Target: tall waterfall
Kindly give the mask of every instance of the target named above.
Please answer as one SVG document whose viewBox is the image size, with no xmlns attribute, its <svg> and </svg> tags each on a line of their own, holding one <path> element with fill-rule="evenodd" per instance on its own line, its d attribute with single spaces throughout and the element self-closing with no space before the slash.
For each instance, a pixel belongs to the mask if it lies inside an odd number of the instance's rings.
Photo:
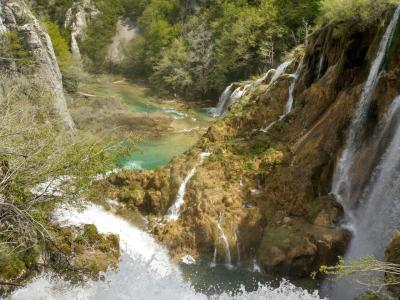
<svg viewBox="0 0 400 300">
<path fill-rule="evenodd" d="M 166 216 L 165 214 L 164 220 L 171 221 L 177 221 L 180 215 L 180 210 L 182 206 L 184 203 L 184 198 L 186 191 L 186 189 L 187 185 L 193 176 L 195 175 L 197 168 L 203 164 L 205 159 L 209 156 L 210 156 L 210 153 L 206 152 L 204 152 L 200 154 L 200 159 L 198 163 L 192 168 L 184 179 L 178 191 L 178 193 L 175 201 L 173 205 L 168 210 Z"/>
<path fill-rule="evenodd" d="M 400 227 L 400 166 L 399 152 L 400 148 L 400 97 L 396 98 L 391 105 L 385 117 L 384 124 L 379 125 L 374 136 L 375 143 L 386 147 L 382 154 L 377 149 L 372 157 L 375 163 L 375 168 L 370 176 L 370 180 L 364 189 L 363 193 L 355 199 L 352 193 L 352 167 L 355 162 L 361 142 L 359 137 L 366 122 L 366 115 L 369 108 L 371 99 L 379 80 L 379 75 L 385 57 L 400 17 L 400 6 L 395 12 L 380 43 L 376 58 L 372 64 L 371 69 L 351 124 L 349 133 L 342 156 L 338 162 L 333 179 L 332 191 L 344 207 L 347 214 L 348 226 L 353 230 L 354 236 L 349 249 L 345 257 L 346 260 L 357 260 L 364 256 L 374 255 L 377 259 L 382 259 L 386 247 L 394 231 Z M 330 299 L 352 299 L 363 290 L 354 287 L 354 283 L 349 281 L 339 281 L 333 288 Z M 353 205 L 354 201 L 358 204 L 354 209 Z"/>
<path fill-rule="evenodd" d="M 400 13 L 400 7 L 398 7 L 395 12 L 389 25 L 381 40 L 377 54 L 377 55 L 371 66 L 369 75 L 362 92 L 361 97 L 351 124 L 344 150 L 336 168 L 333 181 L 333 186 L 332 191 L 343 204 L 346 209 L 346 202 L 350 200 L 351 194 L 351 179 L 349 175 L 352 165 L 355 152 L 359 143 L 358 137 L 366 120 L 366 116 L 370 105 L 370 101 L 379 79 L 379 75 L 383 62 L 397 26 Z"/>
</svg>

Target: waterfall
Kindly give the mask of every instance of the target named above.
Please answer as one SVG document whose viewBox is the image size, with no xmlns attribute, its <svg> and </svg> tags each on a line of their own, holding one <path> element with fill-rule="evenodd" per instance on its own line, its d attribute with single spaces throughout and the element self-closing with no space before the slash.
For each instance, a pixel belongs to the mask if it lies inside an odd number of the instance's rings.
<svg viewBox="0 0 400 300">
<path fill-rule="evenodd" d="M 223 216 L 223 214 L 221 214 L 218 219 L 217 222 L 217 227 L 220 234 L 220 238 L 223 243 L 224 248 L 225 252 L 225 266 L 230 269 L 233 268 L 231 261 L 231 256 L 229 244 L 228 239 L 227 239 L 223 230 L 220 223 L 221 223 Z"/>
<path fill-rule="evenodd" d="M 237 266 L 240 266 L 241 264 L 240 248 L 239 236 L 239 232 L 237 229 L 237 232 L 235 234 L 236 241 L 237 255 Z"/>
<path fill-rule="evenodd" d="M 277 69 L 274 75 L 271 79 L 270 84 L 274 83 L 286 70 L 292 63 L 293 62 L 293 58 L 292 60 L 287 61 L 281 64 Z"/>
<path fill-rule="evenodd" d="M 357 157 L 358 149 L 361 142 L 359 138 L 366 121 L 366 116 L 374 92 L 379 80 L 379 76 L 387 51 L 390 46 L 400 15 L 400 6 L 395 12 L 381 40 L 376 57 L 371 66 L 369 75 L 364 87 L 351 124 L 343 153 L 337 164 L 333 180 L 332 192 L 345 208 L 348 226 L 353 231 L 354 236 L 345 258 L 347 260 L 357 260 L 364 256 L 374 255 L 377 259 L 382 259 L 385 248 L 395 230 L 400 227 L 400 220 L 398 216 L 400 212 L 400 160 L 398 155 L 400 148 L 400 97 L 396 98 L 389 108 L 383 125 L 379 125 L 374 136 L 377 145 L 387 145 L 382 155 L 375 149 L 375 155 L 369 157 L 377 163 L 362 194 L 353 199 L 352 190 L 352 181 L 351 171 Z M 332 299 L 351 299 L 364 291 L 355 287 L 353 282 L 347 280 L 338 282 L 333 288 Z M 353 202 L 359 204 L 353 209 Z"/>
<path fill-rule="evenodd" d="M 228 103 L 231 96 L 233 92 L 233 83 L 226 88 L 220 97 L 219 101 L 215 110 L 214 116 L 221 116 L 225 111 L 227 107 L 227 103 Z"/>
<path fill-rule="evenodd" d="M 102 299 L 107 300 L 140 299 L 163 299 L 167 300 L 184 299 L 202 300 L 211 299 L 219 300 L 264 299 L 289 300 L 314 300 L 321 299 L 316 291 L 312 293 L 297 287 L 284 280 L 278 287 L 272 287 L 268 285 L 260 285 L 256 291 L 250 292 L 243 290 L 234 295 L 223 293 L 219 295 L 209 296 L 196 291 L 190 284 L 184 280 L 177 266 L 171 263 L 167 249 L 160 245 L 147 233 L 135 227 L 130 223 L 99 206 L 87 203 L 83 209 L 70 206 L 59 207 L 54 214 L 54 219 L 63 226 L 79 226 L 83 224 L 95 224 L 100 233 L 113 233 L 119 235 L 120 246 L 122 254 L 118 270 L 110 270 L 103 274 L 105 281 L 95 281 L 89 280 L 76 286 L 50 273 L 45 273 L 36 277 L 24 287 L 13 292 L 9 299 L 14 300 L 23 300 L 28 299 L 33 300 L 52 299 L 69 300 L 73 299 L 86 300 Z"/>
<path fill-rule="evenodd" d="M 278 122 L 282 120 L 292 111 L 294 100 L 294 93 L 297 82 L 302 68 L 303 62 L 300 62 L 295 74 L 290 75 L 294 79 L 289 87 L 289 93 L 288 100 L 285 106 L 284 113 L 280 116 L 278 120 L 274 121 L 268 125 L 264 128 L 263 128 L 259 130 L 265 133 L 266 133 Z M 292 59 L 292 61 L 286 62 L 281 65 L 282 69 L 281 73 L 277 78 L 280 76 L 293 61 Z M 271 83 L 273 82 L 274 78 L 272 78 Z"/>
<path fill-rule="evenodd" d="M 213 258 L 211 265 L 210 263 L 210 267 L 214 268 L 215 266 L 216 268 L 217 260 L 217 248 L 215 245 L 214 249 Z"/>
<path fill-rule="evenodd" d="M 359 143 L 357 138 L 360 134 L 365 123 L 368 110 L 370 105 L 370 101 L 379 79 L 379 73 L 383 64 L 383 62 L 397 26 L 398 21 L 400 14 L 400 7 L 398 7 L 395 12 L 390 23 L 387 28 L 381 40 L 376 57 L 371 66 L 369 75 L 364 87 L 354 116 L 352 120 L 344 150 L 336 168 L 333 181 L 333 186 L 332 191 L 347 209 L 346 203 L 350 200 L 351 193 L 350 178 L 349 174 L 352 166 L 354 154 Z"/>
<path fill-rule="evenodd" d="M 285 116 L 291 112 L 293 107 L 294 99 L 294 94 L 297 82 L 299 78 L 300 74 L 303 64 L 303 62 L 301 61 L 297 69 L 295 74 L 291 75 L 293 76 L 293 80 L 289 88 L 289 94 L 288 101 L 285 108 L 284 116 Z"/>
<path fill-rule="evenodd" d="M 269 69 L 271 70 L 268 70 L 266 74 L 257 80 L 256 81 L 252 86 L 253 89 L 257 88 L 259 86 L 269 77 L 272 72 L 275 72 L 276 75 L 277 70 L 273 69 Z"/>
<path fill-rule="evenodd" d="M 318 68 L 318 73 L 317 78 L 320 79 L 322 74 L 322 72 L 324 61 L 324 57 L 322 53 L 321 55 Z"/>
<path fill-rule="evenodd" d="M 164 218 L 164 220 L 171 221 L 177 221 L 180 215 L 180 210 L 182 206 L 184 203 L 184 198 L 186 191 L 186 189 L 187 185 L 193 176 L 195 175 L 197 168 L 203 164 L 205 159 L 209 156 L 210 156 L 210 153 L 206 152 L 204 152 L 200 154 L 200 159 L 198 163 L 191 169 L 180 186 L 178 192 L 176 199 L 173 205 L 168 209 L 167 213 Z"/>
</svg>

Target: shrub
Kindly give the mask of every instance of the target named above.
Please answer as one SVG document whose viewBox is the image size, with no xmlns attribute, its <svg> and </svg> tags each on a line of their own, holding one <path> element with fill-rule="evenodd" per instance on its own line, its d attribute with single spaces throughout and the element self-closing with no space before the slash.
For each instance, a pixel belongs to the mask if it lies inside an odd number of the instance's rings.
<svg viewBox="0 0 400 300">
<path fill-rule="evenodd" d="M 352 19 L 356 21 L 361 21 L 361 25 L 369 24 L 375 21 L 380 17 L 384 10 L 388 8 L 391 5 L 400 4 L 400 0 L 378 0 L 380 1 L 372 0 L 323 0 L 321 4 L 321 13 L 320 22 L 325 23 L 332 21 L 340 21 Z"/>
</svg>

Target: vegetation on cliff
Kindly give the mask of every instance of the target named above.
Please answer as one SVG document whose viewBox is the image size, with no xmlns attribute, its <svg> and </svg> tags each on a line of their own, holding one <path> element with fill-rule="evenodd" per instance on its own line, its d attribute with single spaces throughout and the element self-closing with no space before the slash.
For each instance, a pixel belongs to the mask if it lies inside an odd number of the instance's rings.
<svg viewBox="0 0 400 300">
<path fill-rule="evenodd" d="M 58 273 L 76 267 L 83 267 L 77 263 L 69 264 L 69 256 L 82 255 L 85 248 L 101 248 L 105 256 L 109 254 L 107 249 L 119 252 L 118 243 L 105 241 L 103 244 L 93 245 L 103 239 L 94 232 L 90 238 L 88 244 L 82 243 L 80 253 L 71 252 L 71 243 L 68 250 L 59 240 L 64 234 L 52 223 L 51 213 L 55 205 L 76 201 L 87 196 L 91 190 L 92 182 L 97 175 L 105 173 L 114 167 L 115 158 L 130 150 L 124 141 L 117 142 L 107 139 L 99 140 L 89 135 L 72 137 L 58 126 L 57 116 L 53 114 L 46 89 L 35 82 L 35 79 L 28 76 L 16 75 L 10 78 L 2 75 L 1 83 L 2 97 L 0 104 L 0 136 L 2 142 L 0 148 L 0 270 L 1 268 L 0 281 L 13 283 L 24 279 L 42 267 L 54 267 Z"/>
</svg>

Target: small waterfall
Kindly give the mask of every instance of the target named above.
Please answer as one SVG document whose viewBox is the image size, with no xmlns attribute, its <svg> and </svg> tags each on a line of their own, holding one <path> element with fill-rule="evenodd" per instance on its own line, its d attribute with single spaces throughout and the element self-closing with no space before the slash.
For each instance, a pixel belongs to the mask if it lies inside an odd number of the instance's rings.
<svg viewBox="0 0 400 300">
<path fill-rule="evenodd" d="M 214 249 L 213 258 L 211 265 L 210 263 L 210 267 L 214 268 L 215 266 L 216 268 L 217 260 L 217 248 L 215 245 Z"/>
<path fill-rule="evenodd" d="M 346 203 L 350 200 L 351 192 L 351 188 L 350 184 L 351 180 L 349 174 L 352 166 L 354 154 L 359 143 L 358 137 L 361 132 L 366 120 L 366 116 L 370 105 L 370 101 L 379 79 L 379 73 L 383 64 L 383 62 L 397 26 L 400 14 L 400 7 L 398 7 L 395 12 L 390 23 L 385 32 L 380 43 L 376 57 L 371 66 L 370 72 L 361 95 L 357 108 L 350 127 L 349 132 L 343 153 L 337 165 L 336 170 L 334 175 L 332 191 L 347 209 Z"/>
<path fill-rule="evenodd" d="M 277 69 L 274 75 L 271 79 L 270 84 L 274 83 L 286 70 L 292 63 L 293 62 L 293 58 L 292 60 L 287 61 L 281 64 Z"/>
<path fill-rule="evenodd" d="M 288 101 L 285 108 L 284 116 L 285 116 L 291 112 L 293 107 L 294 99 L 294 94 L 297 82 L 299 78 L 300 74 L 303 64 L 303 62 L 301 61 L 297 69 L 295 74 L 291 75 L 293 76 L 293 81 L 290 86 L 289 89 L 289 94 Z"/>
<path fill-rule="evenodd" d="M 223 230 L 220 223 L 221 223 L 223 216 L 223 214 L 221 214 L 218 219 L 217 222 L 217 227 L 220 234 L 220 238 L 223 243 L 224 248 L 225 252 L 225 263 L 226 267 L 230 269 L 233 268 L 231 261 L 231 256 L 229 244 L 228 239 L 227 239 Z"/>
<path fill-rule="evenodd" d="M 301 62 L 298 67 L 295 74 L 290 75 L 294 79 L 289 87 L 289 93 L 288 100 L 285 106 L 284 113 L 280 116 L 278 120 L 274 121 L 264 128 L 263 128 L 259 130 L 265 133 L 266 133 L 277 123 L 282 120 L 292 111 L 294 100 L 294 93 L 297 82 L 302 68 L 303 62 Z M 277 78 L 280 76 L 293 61 L 294 60 L 292 60 L 281 65 L 282 69 L 281 73 Z M 271 84 L 273 81 L 274 77 L 271 81 Z"/>
<path fill-rule="evenodd" d="M 271 70 L 268 70 L 266 74 L 257 80 L 256 80 L 252 86 L 253 89 L 255 89 L 259 86 L 265 81 L 266 81 L 268 77 L 269 77 L 272 72 L 275 72 L 276 75 L 277 70 L 273 69 L 269 69 Z"/>
<path fill-rule="evenodd" d="M 233 92 L 233 83 L 226 88 L 220 97 L 219 101 L 215 110 L 214 116 L 220 116 L 225 112 L 227 108 L 227 104 Z"/>
<path fill-rule="evenodd" d="M 240 246 L 239 237 L 239 232 L 237 229 L 237 232 L 235 234 L 236 241 L 237 255 L 237 266 L 240 266 L 241 264 Z"/>
<path fill-rule="evenodd" d="M 206 152 L 204 152 L 200 154 L 200 159 L 198 163 L 192 168 L 184 179 L 178 191 L 178 193 L 175 201 L 173 205 L 168 209 L 167 213 L 164 218 L 164 220 L 169 221 L 175 221 L 179 219 L 180 214 L 180 210 L 182 206 L 184 203 L 184 198 L 186 190 L 186 187 L 189 182 L 194 175 L 195 175 L 197 168 L 203 164 L 205 159 L 209 156 L 210 156 L 210 153 Z"/>
</svg>

